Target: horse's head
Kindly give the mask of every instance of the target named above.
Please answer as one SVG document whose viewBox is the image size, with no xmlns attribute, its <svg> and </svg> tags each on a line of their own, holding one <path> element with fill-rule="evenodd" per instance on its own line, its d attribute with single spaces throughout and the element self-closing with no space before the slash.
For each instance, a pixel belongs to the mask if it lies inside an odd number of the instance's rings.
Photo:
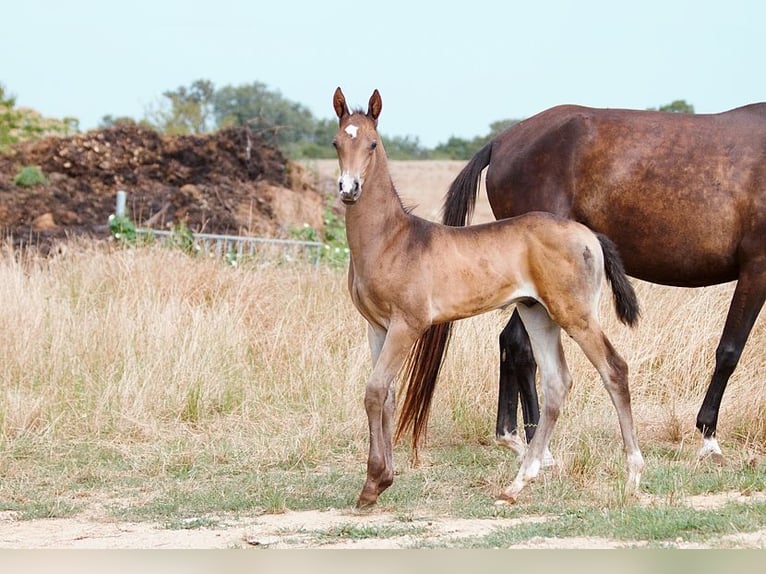
<svg viewBox="0 0 766 574">
<path fill-rule="evenodd" d="M 363 182 L 373 161 L 379 147 L 379 136 L 377 130 L 377 121 L 382 108 L 382 101 L 377 88 L 373 93 L 370 98 L 366 114 L 360 111 L 350 112 L 343 93 L 339 86 L 335 92 L 333 99 L 333 105 L 339 120 L 339 129 L 332 142 L 337 151 L 341 174 L 339 180 L 339 195 L 342 202 L 347 205 L 355 203 L 361 195 Z"/>
</svg>

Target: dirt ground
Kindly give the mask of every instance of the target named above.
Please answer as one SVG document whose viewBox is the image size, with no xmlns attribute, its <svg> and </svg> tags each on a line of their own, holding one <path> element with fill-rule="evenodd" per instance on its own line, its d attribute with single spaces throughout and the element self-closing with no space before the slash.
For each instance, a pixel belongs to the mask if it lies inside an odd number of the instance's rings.
<svg viewBox="0 0 766 574">
<path fill-rule="evenodd" d="M 96 504 L 90 510 L 74 518 L 58 519 L 18 520 L 13 512 L 0 512 L 0 548 L 31 549 L 205 549 L 248 548 L 296 549 L 309 548 L 336 549 L 403 549 L 432 544 L 457 546 L 469 539 L 489 535 L 496 529 L 503 529 L 545 521 L 546 517 L 468 519 L 439 516 L 415 518 L 410 523 L 402 521 L 400 516 L 381 510 L 361 513 L 353 510 L 316 510 L 254 516 L 246 519 L 216 519 L 214 527 L 194 527 L 195 519 L 189 519 L 187 528 L 168 528 L 163 524 L 123 522 L 113 520 Z M 512 547 L 530 549 L 600 549 L 645 547 L 647 543 L 594 537 L 544 538 L 538 536 Z M 766 530 L 725 536 L 712 545 L 702 545 L 678 540 L 668 543 L 668 547 L 690 549 L 711 548 L 766 548 Z M 683 502 L 695 509 L 716 509 L 729 502 L 765 502 L 766 494 L 762 493 L 746 496 L 736 492 L 691 496 Z M 364 537 L 332 535 L 353 529 L 378 528 L 381 533 L 390 528 L 393 535 Z M 649 506 L 657 502 L 647 495 L 641 502 Z"/>
</svg>

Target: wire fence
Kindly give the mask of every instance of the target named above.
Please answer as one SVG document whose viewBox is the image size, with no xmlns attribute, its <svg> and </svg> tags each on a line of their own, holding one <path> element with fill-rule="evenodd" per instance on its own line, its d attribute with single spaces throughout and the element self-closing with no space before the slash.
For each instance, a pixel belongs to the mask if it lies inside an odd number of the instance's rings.
<svg viewBox="0 0 766 574">
<path fill-rule="evenodd" d="M 282 239 L 222 234 L 194 233 L 190 231 L 180 234 L 176 231 L 160 230 L 148 228 L 136 228 L 136 234 L 209 256 L 218 256 L 226 259 L 232 264 L 245 258 L 263 261 L 271 261 L 278 259 L 290 261 L 305 260 L 311 261 L 315 265 L 319 264 L 322 254 L 322 250 L 325 246 L 322 242 L 292 239 Z M 120 190 L 117 194 L 115 214 L 120 217 L 125 217 L 127 192 Z"/>
<path fill-rule="evenodd" d="M 319 263 L 324 245 L 322 242 L 229 235 L 197 233 L 189 233 L 191 244 L 185 244 L 185 237 L 179 237 L 178 233 L 171 231 L 142 228 L 136 228 L 137 235 L 151 236 L 165 242 L 180 245 L 186 249 L 200 252 L 207 256 L 219 256 L 233 262 L 246 257 L 256 260 L 272 260 L 276 258 L 282 258 L 290 260 L 308 259 L 316 265 Z"/>
</svg>

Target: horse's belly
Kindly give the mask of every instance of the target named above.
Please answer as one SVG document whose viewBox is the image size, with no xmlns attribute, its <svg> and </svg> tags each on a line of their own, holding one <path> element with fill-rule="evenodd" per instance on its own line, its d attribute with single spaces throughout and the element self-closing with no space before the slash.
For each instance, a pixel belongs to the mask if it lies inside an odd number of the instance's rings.
<svg viewBox="0 0 766 574">
<path fill-rule="evenodd" d="M 669 239 L 665 244 L 647 245 L 636 245 L 611 237 L 618 247 L 628 275 L 642 280 L 660 284 L 685 287 L 698 287 L 728 282 L 737 279 L 738 267 L 732 251 L 726 250 L 715 252 L 691 248 L 687 245 L 678 245 Z"/>
</svg>

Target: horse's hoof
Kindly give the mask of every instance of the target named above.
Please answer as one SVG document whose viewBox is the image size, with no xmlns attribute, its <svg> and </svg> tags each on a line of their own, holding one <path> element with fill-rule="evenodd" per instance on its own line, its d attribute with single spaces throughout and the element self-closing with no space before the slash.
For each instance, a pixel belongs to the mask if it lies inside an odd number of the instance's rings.
<svg viewBox="0 0 766 574">
<path fill-rule="evenodd" d="M 725 464 L 725 459 L 718 443 L 715 437 L 703 438 L 703 444 L 698 453 L 698 461 L 708 459 L 717 465 L 722 466 Z"/>
<path fill-rule="evenodd" d="M 376 500 L 367 500 L 360 497 L 356 504 L 356 509 L 362 511 L 371 510 L 376 504 Z"/>
<path fill-rule="evenodd" d="M 514 506 L 517 502 L 517 497 L 503 493 L 495 500 L 495 506 Z"/>
<path fill-rule="evenodd" d="M 725 459 L 722 453 L 711 453 L 709 456 L 710 460 L 715 464 L 719 466 L 724 466 L 725 464 Z"/>
<path fill-rule="evenodd" d="M 369 509 L 375 505 L 377 501 L 378 496 L 379 495 L 363 491 L 362 492 L 357 501 L 356 506 L 357 510 L 365 510 Z"/>
</svg>

